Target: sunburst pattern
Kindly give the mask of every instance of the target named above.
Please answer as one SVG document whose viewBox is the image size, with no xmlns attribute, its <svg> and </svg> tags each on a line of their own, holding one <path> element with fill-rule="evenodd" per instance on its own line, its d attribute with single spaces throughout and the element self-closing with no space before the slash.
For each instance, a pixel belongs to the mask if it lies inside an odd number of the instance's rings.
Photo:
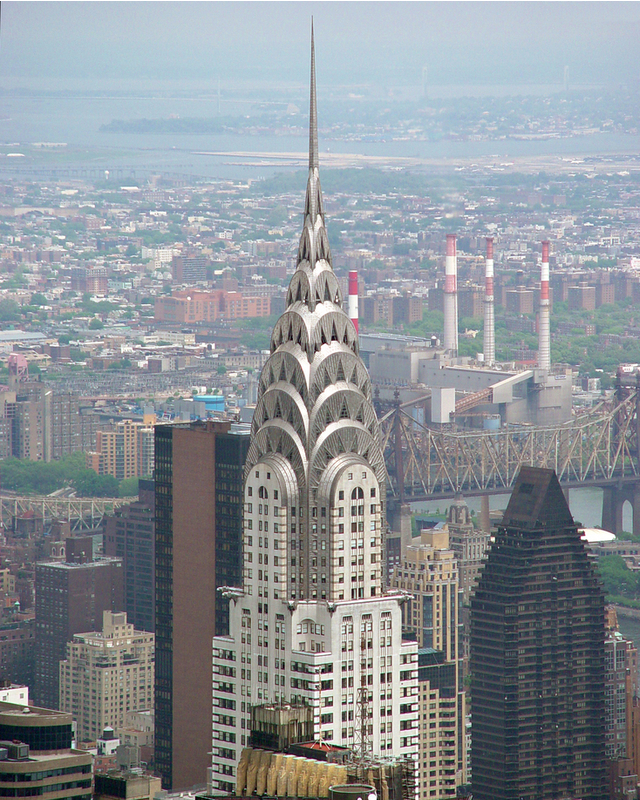
<svg viewBox="0 0 640 800">
<path fill-rule="evenodd" d="M 324 210 L 318 165 L 315 59 L 312 50 L 312 77 L 310 111 L 310 153 L 303 228 L 298 249 L 296 270 L 288 288 L 286 309 L 274 327 L 271 339 L 271 354 L 262 371 L 252 432 L 253 438 L 246 465 L 246 473 L 269 453 L 280 453 L 293 467 L 301 494 L 317 489 L 323 473 L 335 458 L 347 454 L 358 456 L 371 465 L 381 486 L 386 484 L 386 470 L 379 443 L 378 423 L 373 406 L 370 380 L 366 369 L 359 356 L 358 336 L 353 324 L 343 309 L 340 287 L 332 266 L 332 259 L 324 218 Z"/>
</svg>

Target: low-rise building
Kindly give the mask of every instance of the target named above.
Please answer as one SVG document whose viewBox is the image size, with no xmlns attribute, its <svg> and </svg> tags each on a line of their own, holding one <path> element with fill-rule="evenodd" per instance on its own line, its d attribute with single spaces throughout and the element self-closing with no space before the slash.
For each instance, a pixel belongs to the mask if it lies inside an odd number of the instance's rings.
<svg viewBox="0 0 640 800">
<path fill-rule="evenodd" d="M 92 758 L 90 753 L 73 749 L 72 715 L 66 713 L 0 701 L 0 797 L 33 796 L 54 800 L 92 800 Z"/>
</svg>

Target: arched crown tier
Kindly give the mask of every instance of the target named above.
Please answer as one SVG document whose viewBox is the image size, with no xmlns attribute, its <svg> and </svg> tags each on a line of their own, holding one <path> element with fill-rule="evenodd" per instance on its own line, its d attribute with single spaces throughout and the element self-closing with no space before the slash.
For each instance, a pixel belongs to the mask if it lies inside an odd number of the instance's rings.
<svg viewBox="0 0 640 800">
<path fill-rule="evenodd" d="M 323 201 L 318 166 L 318 146 L 314 50 L 312 45 L 309 170 L 304 208 L 304 220 L 298 248 L 296 269 L 287 292 L 286 309 L 274 327 L 271 339 L 271 354 L 262 371 L 252 429 L 252 441 L 247 460 L 247 470 L 273 452 L 286 459 L 292 466 L 299 489 L 317 487 L 323 469 L 342 455 L 364 459 L 374 470 L 381 486 L 386 482 L 386 473 L 379 442 L 378 425 L 372 403 L 369 376 L 359 356 L 359 343 L 355 326 L 342 306 L 342 293 L 332 266 L 332 257 L 325 225 Z"/>
</svg>

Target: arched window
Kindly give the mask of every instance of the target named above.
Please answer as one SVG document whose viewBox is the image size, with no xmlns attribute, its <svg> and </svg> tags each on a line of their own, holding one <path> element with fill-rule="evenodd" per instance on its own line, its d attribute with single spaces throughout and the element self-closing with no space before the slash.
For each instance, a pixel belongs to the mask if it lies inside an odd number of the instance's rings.
<svg viewBox="0 0 640 800">
<path fill-rule="evenodd" d="M 364 493 L 362 487 L 358 487 L 352 490 L 351 499 L 363 499 L 364 497 Z"/>
<path fill-rule="evenodd" d="M 264 498 L 268 499 L 268 493 L 267 489 L 263 486 L 261 486 L 258 493 L 260 498 Z"/>
</svg>

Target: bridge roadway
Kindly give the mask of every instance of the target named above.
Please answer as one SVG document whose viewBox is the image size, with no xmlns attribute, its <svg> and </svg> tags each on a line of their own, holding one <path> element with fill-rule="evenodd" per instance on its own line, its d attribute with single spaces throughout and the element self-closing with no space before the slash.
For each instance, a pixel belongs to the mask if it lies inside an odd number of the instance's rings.
<svg viewBox="0 0 640 800">
<path fill-rule="evenodd" d="M 575 415 L 569 422 L 552 426 L 511 425 L 499 430 L 469 430 L 450 425 L 429 427 L 416 421 L 411 413 L 411 404 L 396 403 L 380 420 L 381 435 L 389 477 L 388 504 L 392 507 L 412 502 L 452 498 L 461 493 L 466 496 L 509 493 L 521 466 L 530 465 L 554 469 L 566 489 L 590 486 L 604 488 L 603 526 L 617 533 L 622 530 L 622 506 L 628 499 L 634 510 L 634 532 L 640 532 L 640 375 L 618 376 L 614 395 L 589 411 Z"/>
<path fill-rule="evenodd" d="M 100 526 L 105 516 L 112 514 L 119 508 L 136 500 L 138 497 L 118 498 L 85 498 L 46 496 L 16 496 L 4 493 L 0 497 L 0 522 L 7 531 L 13 529 L 14 519 L 27 515 L 42 519 L 45 531 L 49 529 L 53 520 L 69 521 L 72 532 L 89 531 Z"/>
</svg>

